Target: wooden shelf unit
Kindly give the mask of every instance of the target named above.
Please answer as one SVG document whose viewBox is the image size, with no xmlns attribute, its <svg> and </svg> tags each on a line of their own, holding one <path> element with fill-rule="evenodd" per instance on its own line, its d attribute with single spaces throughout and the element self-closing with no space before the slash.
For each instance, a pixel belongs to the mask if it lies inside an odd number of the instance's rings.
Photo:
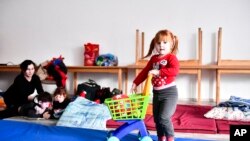
<svg viewBox="0 0 250 141">
<path fill-rule="evenodd" d="M 217 48 L 217 61 L 216 78 L 216 103 L 218 104 L 220 101 L 220 95 L 221 85 L 220 87 L 221 75 L 224 74 L 250 74 L 250 60 L 241 60 L 223 59 L 221 58 L 222 50 L 222 28 L 220 27 L 218 31 Z"/>
<path fill-rule="evenodd" d="M 73 73 L 73 85 L 74 93 L 76 92 L 77 86 L 78 85 L 77 81 L 78 77 L 78 73 L 108 73 L 117 74 L 118 88 L 118 89 L 123 90 L 125 91 L 123 92 L 127 92 L 127 84 L 125 84 L 125 89 L 123 89 L 123 84 L 122 86 L 123 81 L 122 76 L 124 72 L 125 76 L 125 82 L 128 82 L 127 69 L 127 67 L 117 66 L 112 67 L 94 66 L 67 66 L 68 70 L 69 73 Z M 10 65 L 6 66 L 0 66 L 0 72 L 19 72 L 21 71 L 19 67 L 20 66 L 14 65 Z"/>
</svg>

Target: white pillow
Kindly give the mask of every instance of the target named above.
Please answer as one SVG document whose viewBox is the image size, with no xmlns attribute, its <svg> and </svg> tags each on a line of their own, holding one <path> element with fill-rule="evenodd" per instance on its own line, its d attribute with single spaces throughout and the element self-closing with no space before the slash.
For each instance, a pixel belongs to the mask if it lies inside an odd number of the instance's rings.
<svg viewBox="0 0 250 141">
<path fill-rule="evenodd" d="M 212 118 L 219 119 L 223 119 L 227 113 L 227 107 L 215 107 L 213 108 L 205 114 L 203 115 L 207 118 Z"/>
<path fill-rule="evenodd" d="M 213 108 L 205 114 L 203 115 L 207 118 L 221 119 L 228 120 L 246 121 L 250 121 L 250 112 L 244 112 L 238 109 L 239 108 L 225 107 L 215 107 Z"/>
</svg>

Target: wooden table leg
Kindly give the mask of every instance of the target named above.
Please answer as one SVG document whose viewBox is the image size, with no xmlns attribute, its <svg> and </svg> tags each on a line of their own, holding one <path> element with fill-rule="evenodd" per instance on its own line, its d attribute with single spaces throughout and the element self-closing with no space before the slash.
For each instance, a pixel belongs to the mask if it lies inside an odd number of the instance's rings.
<svg viewBox="0 0 250 141">
<path fill-rule="evenodd" d="M 75 71 L 73 74 L 73 84 L 74 94 L 76 94 L 77 90 L 77 73 Z"/>
<path fill-rule="evenodd" d="M 199 68 L 198 72 L 198 76 L 197 74 L 198 79 L 196 80 L 198 80 L 197 85 L 198 101 L 198 104 L 201 104 L 201 71 Z"/>
<path fill-rule="evenodd" d="M 125 94 L 127 94 L 128 84 L 128 70 L 126 68 L 125 73 Z"/>
<path fill-rule="evenodd" d="M 122 69 L 119 69 L 118 72 L 118 77 L 117 75 L 118 79 L 118 88 L 119 90 L 123 90 L 122 83 Z"/>
<path fill-rule="evenodd" d="M 217 70 L 216 73 L 216 105 L 219 104 L 220 98 L 220 85 L 221 77 L 220 79 L 221 75 L 220 77 L 221 73 L 220 70 Z"/>
</svg>

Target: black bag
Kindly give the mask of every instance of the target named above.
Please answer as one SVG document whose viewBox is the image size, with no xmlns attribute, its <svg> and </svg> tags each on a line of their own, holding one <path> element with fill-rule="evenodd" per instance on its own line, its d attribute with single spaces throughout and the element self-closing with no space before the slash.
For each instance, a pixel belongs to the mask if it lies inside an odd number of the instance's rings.
<svg viewBox="0 0 250 141">
<path fill-rule="evenodd" d="M 105 87 L 101 89 L 96 92 L 95 100 L 98 100 L 99 98 L 100 102 L 100 103 L 104 103 L 104 102 L 106 98 L 110 98 L 116 95 L 121 94 L 122 94 L 122 91 L 116 88 L 113 89 L 112 92 L 111 92 L 109 87 Z"/>
<path fill-rule="evenodd" d="M 88 81 L 80 84 L 78 84 L 77 90 L 77 94 L 75 95 L 80 95 L 84 90 L 86 93 L 86 94 L 85 98 L 90 99 L 88 100 L 94 101 L 96 96 L 96 92 L 101 89 L 100 85 L 99 85 L 93 80 L 89 79 Z"/>
<path fill-rule="evenodd" d="M 109 87 L 105 87 L 97 91 L 95 98 L 95 100 L 98 100 L 99 98 L 100 102 L 100 103 L 104 103 L 105 99 L 107 98 L 111 98 L 112 96 L 112 94 Z"/>
</svg>

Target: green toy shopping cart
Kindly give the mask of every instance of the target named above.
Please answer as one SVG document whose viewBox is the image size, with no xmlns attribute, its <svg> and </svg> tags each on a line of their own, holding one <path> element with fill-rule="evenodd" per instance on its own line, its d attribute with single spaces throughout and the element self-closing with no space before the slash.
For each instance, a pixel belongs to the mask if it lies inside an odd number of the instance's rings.
<svg viewBox="0 0 250 141">
<path fill-rule="evenodd" d="M 151 83 L 152 75 L 149 75 L 145 83 L 143 93 L 139 94 L 132 94 L 127 97 L 128 98 L 114 99 L 110 98 L 106 99 L 104 103 L 108 106 L 110 112 L 113 120 L 115 120 L 119 122 L 126 122 L 123 124 L 115 130 L 109 133 L 107 141 L 117 141 L 121 140 L 121 139 L 132 131 L 137 130 L 139 131 L 139 136 L 138 136 L 140 141 L 152 141 L 151 137 L 149 135 L 144 122 L 143 120 L 145 117 L 149 101 L 150 81 Z"/>
</svg>

